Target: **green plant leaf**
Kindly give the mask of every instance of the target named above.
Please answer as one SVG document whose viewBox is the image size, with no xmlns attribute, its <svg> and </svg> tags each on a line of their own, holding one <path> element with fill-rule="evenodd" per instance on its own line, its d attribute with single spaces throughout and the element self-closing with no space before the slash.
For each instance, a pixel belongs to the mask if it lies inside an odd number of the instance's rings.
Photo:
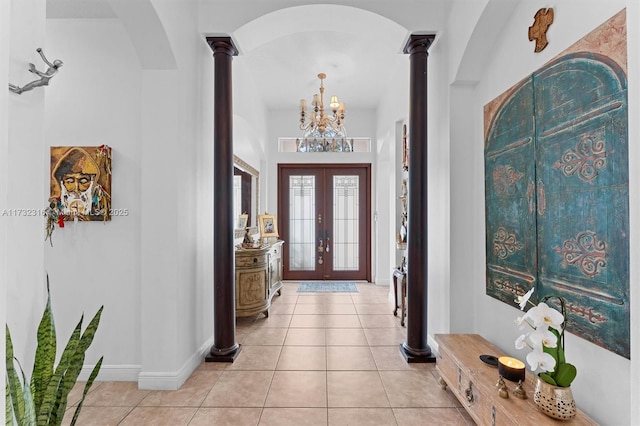
<svg viewBox="0 0 640 426">
<path fill-rule="evenodd" d="M 548 374 L 546 373 L 540 373 L 539 376 L 539 378 L 548 383 L 554 386 L 557 386 L 557 384 L 555 380 Z"/>
<path fill-rule="evenodd" d="M 12 409 L 17 423 L 21 426 L 24 416 L 25 408 L 22 384 L 16 371 L 14 364 L 13 346 L 8 325 L 6 325 L 6 346 L 5 351 L 7 379 L 8 390 L 10 397 Z"/>
<path fill-rule="evenodd" d="M 34 403 L 31 392 L 30 386 L 27 385 L 28 381 L 21 367 L 20 368 L 24 385 L 23 388 L 23 396 L 25 408 L 23 420 L 22 424 L 27 425 L 36 425 L 36 417 Z"/>
<path fill-rule="evenodd" d="M 576 367 L 569 363 L 561 364 L 556 374 L 555 379 L 559 387 L 566 387 L 570 386 L 570 385 L 577 375 L 577 371 Z"/>
<path fill-rule="evenodd" d="M 41 425 L 56 424 L 54 420 L 57 414 L 58 407 L 60 403 L 61 387 L 65 373 L 69 367 L 72 358 L 79 344 L 81 328 L 83 319 L 81 318 L 71 335 L 53 375 L 50 380 L 46 389 L 41 405 L 37 414 L 37 424 Z"/>
<path fill-rule="evenodd" d="M 49 287 L 49 279 L 47 274 L 47 303 L 38 328 L 37 337 L 38 342 L 31 379 L 31 390 L 33 395 L 36 412 L 39 411 L 45 392 L 53 374 L 57 347 L 56 334 L 51 305 L 51 299 Z"/>
<path fill-rule="evenodd" d="M 103 357 L 101 357 L 98 362 L 94 367 L 90 375 L 88 380 L 85 385 L 82 397 L 76 408 L 71 424 L 71 426 L 74 426 L 80 413 L 85 398 L 98 374 L 101 367 L 103 361 Z"/>
<path fill-rule="evenodd" d="M 5 408 L 5 426 L 13 426 L 13 412 L 9 385 L 9 381 L 5 379 L 5 393 L 6 397 Z"/>
<path fill-rule="evenodd" d="M 58 399 L 59 404 L 56 408 L 57 412 L 55 417 L 62 420 L 67 404 L 67 398 L 69 393 L 75 384 L 84 364 L 85 356 L 86 351 L 92 342 L 99 324 L 103 307 L 103 305 L 94 316 L 82 335 L 75 351 L 72 355 L 68 368 L 64 376 L 60 391 L 60 395 Z"/>
</svg>

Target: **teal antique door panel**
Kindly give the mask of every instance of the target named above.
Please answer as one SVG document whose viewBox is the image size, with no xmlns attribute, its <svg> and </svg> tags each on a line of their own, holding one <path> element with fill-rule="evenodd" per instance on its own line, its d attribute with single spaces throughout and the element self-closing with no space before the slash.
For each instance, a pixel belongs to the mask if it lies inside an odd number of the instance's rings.
<svg viewBox="0 0 640 426">
<path fill-rule="evenodd" d="M 533 126 L 533 101 L 531 80 L 526 80 L 503 103 L 500 112 L 491 127 L 485 143 L 485 167 L 486 219 L 487 270 L 486 293 L 511 305 L 516 296 L 523 294 L 535 284 L 535 201 L 534 184 L 535 180 Z"/>
<path fill-rule="evenodd" d="M 629 358 L 629 261 L 627 113 L 626 81 L 622 72 L 609 61 L 593 55 L 568 55 L 544 68 L 533 75 L 536 124 L 537 226 L 538 296 L 561 295 L 568 301 L 568 331 Z"/>
</svg>

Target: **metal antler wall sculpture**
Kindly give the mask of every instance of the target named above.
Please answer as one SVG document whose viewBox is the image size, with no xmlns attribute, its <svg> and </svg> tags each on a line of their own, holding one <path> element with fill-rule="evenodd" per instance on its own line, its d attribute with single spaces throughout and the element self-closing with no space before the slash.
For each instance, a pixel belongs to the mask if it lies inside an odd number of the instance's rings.
<svg viewBox="0 0 640 426">
<path fill-rule="evenodd" d="M 48 67 L 46 71 L 44 72 L 38 70 L 33 63 L 29 63 L 29 72 L 34 73 L 41 78 L 30 82 L 21 87 L 9 83 L 9 90 L 18 94 L 31 90 L 36 87 L 45 86 L 49 85 L 49 81 L 56 75 L 59 69 L 63 64 L 62 60 L 55 59 L 52 64 L 45 56 L 41 48 L 37 48 L 36 51 L 38 52 L 42 59 Z"/>
</svg>

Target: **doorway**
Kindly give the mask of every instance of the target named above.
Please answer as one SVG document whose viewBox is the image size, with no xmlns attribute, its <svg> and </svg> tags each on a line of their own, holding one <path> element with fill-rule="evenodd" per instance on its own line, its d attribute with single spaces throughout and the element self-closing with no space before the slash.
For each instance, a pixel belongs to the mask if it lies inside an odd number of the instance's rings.
<svg viewBox="0 0 640 426">
<path fill-rule="evenodd" d="M 278 169 L 278 207 L 281 235 L 285 242 L 283 249 L 283 274 L 285 280 L 371 280 L 371 164 L 279 164 Z"/>
</svg>

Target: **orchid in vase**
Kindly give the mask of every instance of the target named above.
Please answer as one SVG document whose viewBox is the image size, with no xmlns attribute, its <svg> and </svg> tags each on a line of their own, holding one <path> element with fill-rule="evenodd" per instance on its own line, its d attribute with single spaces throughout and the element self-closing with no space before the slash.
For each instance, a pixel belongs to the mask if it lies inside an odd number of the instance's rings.
<svg viewBox="0 0 640 426">
<path fill-rule="evenodd" d="M 523 311 L 528 304 L 534 305 L 524 315 L 516 320 L 521 330 L 528 326 L 531 330 L 516 339 L 514 346 L 518 349 L 530 348 L 531 352 L 527 353 L 526 360 L 533 372 L 537 372 L 540 379 L 554 386 L 563 387 L 569 387 L 577 374 L 576 367 L 565 360 L 564 339 L 564 333 L 566 326 L 566 302 L 564 298 L 557 296 L 545 296 L 537 306 L 529 300 L 534 290 L 532 287 L 524 296 L 520 296 L 515 300 Z M 561 312 L 549 306 L 546 302 L 552 298 L 557 298 L 560 304 Z"/>
</svg>

